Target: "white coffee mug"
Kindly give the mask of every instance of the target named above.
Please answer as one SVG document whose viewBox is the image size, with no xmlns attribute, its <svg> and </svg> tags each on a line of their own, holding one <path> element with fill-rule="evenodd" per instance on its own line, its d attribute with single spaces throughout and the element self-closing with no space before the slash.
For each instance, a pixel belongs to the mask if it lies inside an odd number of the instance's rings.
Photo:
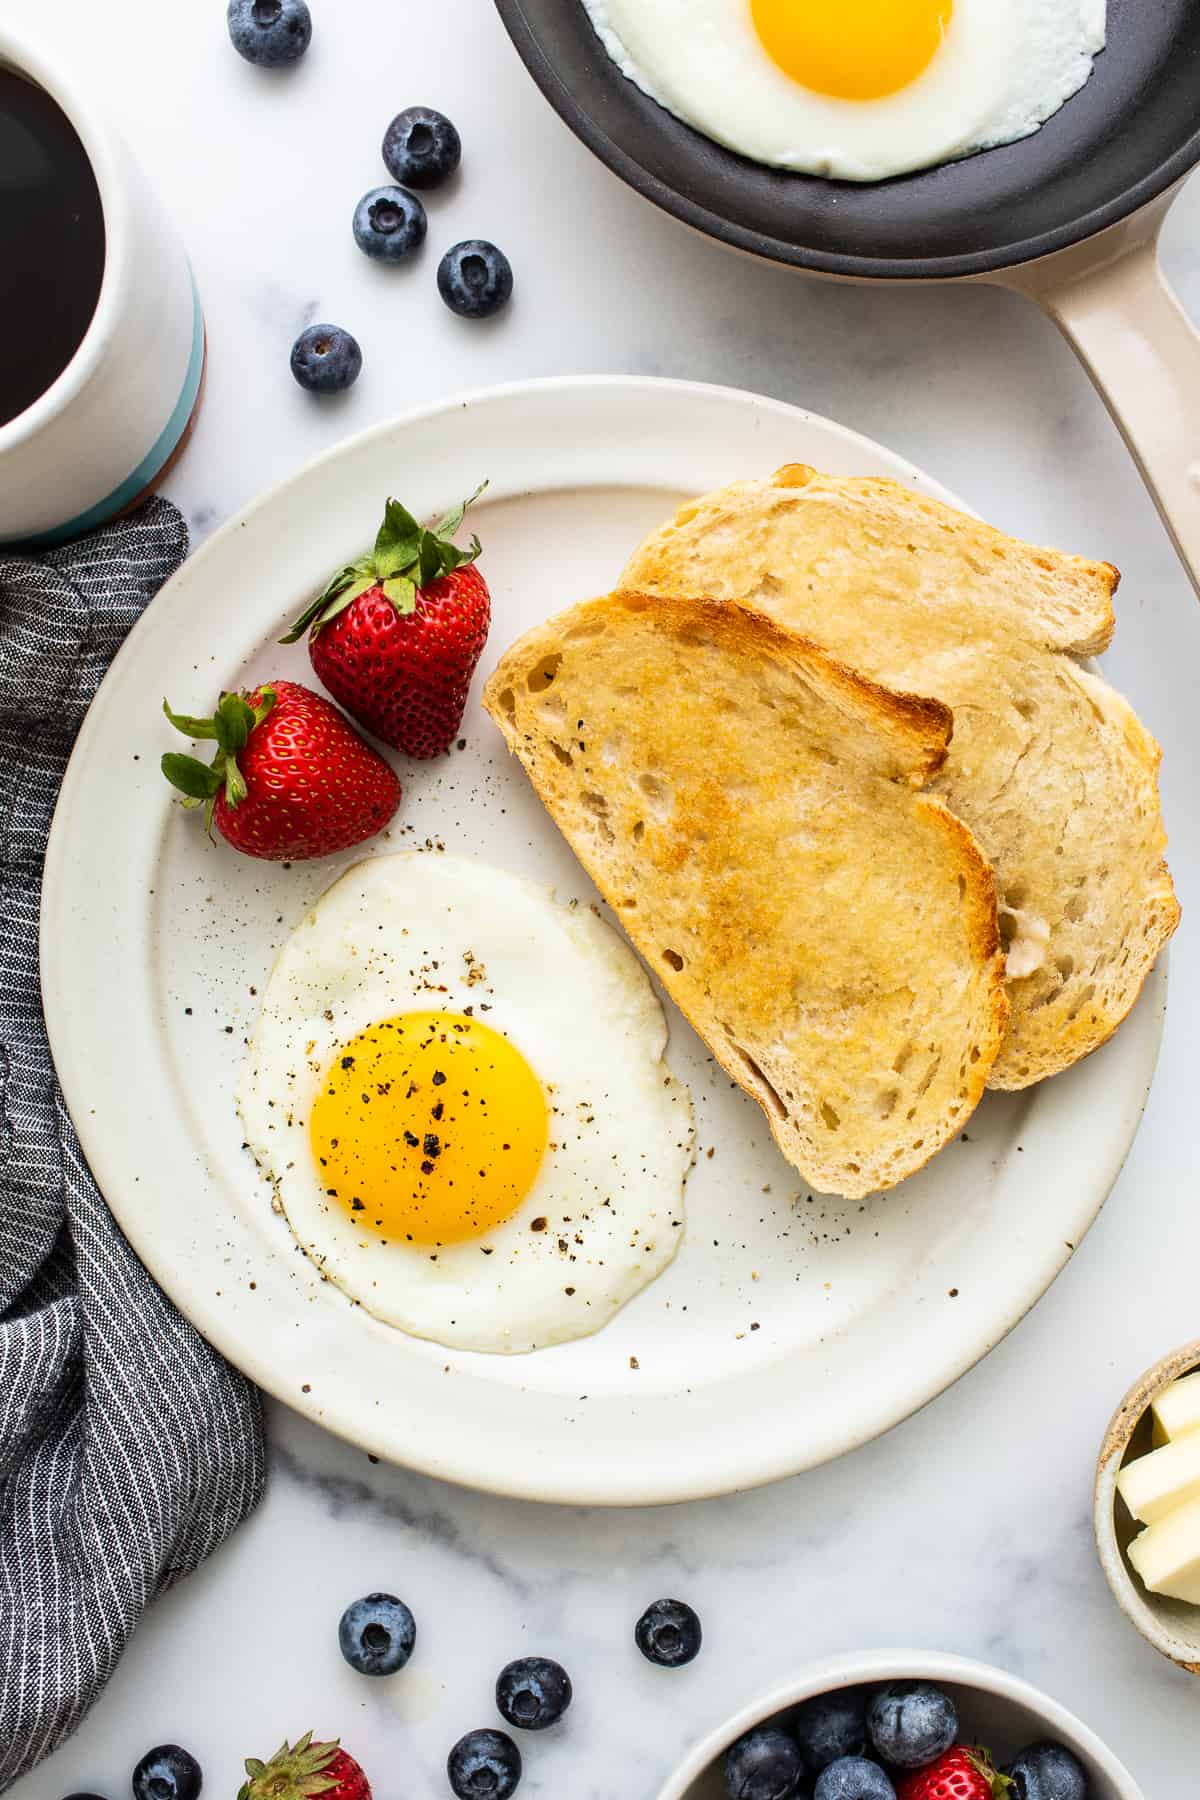
<svg viewBox="0 0 1200 1800">
<path fill-rule="evenodd" d="M 0 543 L 55 543 L 76 535 L 124 512 L 154 486 L 185 441 L 198 406 L 205 364 L 204 322 L 188 258 L 160 204 L 124 144 L 92 102 L 92 86 L 72 78 L 41 48 L 0 22 L 0 62 L 46 90 L 70 120 L 93 167 L 102 206 L 106 244 L 104 269 L 96 310 L 82 341 L 62 373 L 27 409 L 0 427 Z"/>
</svg>

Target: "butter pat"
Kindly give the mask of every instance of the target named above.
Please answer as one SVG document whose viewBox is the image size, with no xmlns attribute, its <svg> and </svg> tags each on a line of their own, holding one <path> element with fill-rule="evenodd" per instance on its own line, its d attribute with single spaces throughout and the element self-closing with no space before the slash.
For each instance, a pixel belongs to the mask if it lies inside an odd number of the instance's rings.
<svg viewBox="0 0 1200 1800">
<path fill-rule="evenodd" d="M 1168 1386 L 1152 1404 L 1152 1411 L 1156 1442 L 1172 1442 L 1192 1432 L 1200 1430 L 1200 1371 L 1181 1378 Z"/>
<path fill-rule="evenodd" d="M 1050 924 L 1035 914 L 1022 912 L 1014 914 L 1016 929 L 1006 952 L 1006 972 L 1009 979 L 1022 979 L 1032 974 L 1043 965 L 1050 939 Z"/>
<path fill-rule="evenodd" d="M 1154 1450 L 1126 1465 L 1117 1476 L 1117 1489 L 1133 1517 L 1147 1524 L 1155 1524 L 1173 1510 L 1200 1498 L 1200 1431 Z"/>
<path fill-rule="evenodd" d="M 1200 1606 L 1200 1498 L 1176 1509 L 1158 1523 L 1151 1525 L 1130 1544 L 1127 1555 L 1148 1591 Z"/>
</svg>

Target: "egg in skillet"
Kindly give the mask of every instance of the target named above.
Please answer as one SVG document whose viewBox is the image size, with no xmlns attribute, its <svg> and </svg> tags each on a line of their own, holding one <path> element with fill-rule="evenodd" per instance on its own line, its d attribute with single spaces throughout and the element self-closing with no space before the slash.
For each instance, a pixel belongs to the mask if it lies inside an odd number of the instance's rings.
<svg viewBox="0 0 1200 1800">
<path fill-rule="evenodd" d="M 668 109 L 719 143 L 767 165 L 854 181 L 871 181 L 930 166 L 1033 133 L 1087 82 L 1106 35 L 1106 0 L 582 0 L 607 50 L 622 72 Z"/>
<path fill-rule="evenodd" d="M 345 874 L 290 936 L 272 972 L 240 1083 L 238 1101 L 246 1137 L 300 1246 L 345 1293 L 388 1324 L 444 1345 L 487 1352 L 528 1351 L 594 1332 L 667 1265 L 683 1236 L 683 1189 L 693 1156 L 690 1100 L 665 1063 L 666 1021 L 641 964 L 612 930 L 587 909 L 562 907 L 547 891 L 496 869 L 448 856 L 413 853 L 372 859 Z"/>
</svg>

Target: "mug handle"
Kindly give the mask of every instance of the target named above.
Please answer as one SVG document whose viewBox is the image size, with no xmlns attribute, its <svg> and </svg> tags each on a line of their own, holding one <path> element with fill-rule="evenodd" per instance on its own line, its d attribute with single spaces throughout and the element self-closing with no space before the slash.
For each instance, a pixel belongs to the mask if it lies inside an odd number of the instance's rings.
<svg viewBox="0 0 1200 1800">
<path fill-rule="evenodd" d="M 1200 597 L 1200 336 L 1164 277 L 1158 254 L 1159 233 L 1174 192 L 1118 227 L 1077 248 L 1007 272 L 1005 283 L 1029 294 L 1045 308 L 1080 357 L 1132 453 L 1193 584 Z"/>
</svg>

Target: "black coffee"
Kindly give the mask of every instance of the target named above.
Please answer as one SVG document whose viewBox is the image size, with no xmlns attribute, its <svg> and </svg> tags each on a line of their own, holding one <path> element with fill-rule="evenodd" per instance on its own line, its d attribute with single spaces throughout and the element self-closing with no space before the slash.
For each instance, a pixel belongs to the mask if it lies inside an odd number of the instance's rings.
<svg viewBox="0 0 1200 1800">
<path fill-rule="evenodd" d="M 105 237 L 102 207 L 94 173 L 75 130 L 57 103 L 42 89 L 9 70 L 0 67 L 0 426 L 20 414 L 51 386 L 70 361 L 85 336 L 99 298 L 105 259 Z"/>
</svg>

